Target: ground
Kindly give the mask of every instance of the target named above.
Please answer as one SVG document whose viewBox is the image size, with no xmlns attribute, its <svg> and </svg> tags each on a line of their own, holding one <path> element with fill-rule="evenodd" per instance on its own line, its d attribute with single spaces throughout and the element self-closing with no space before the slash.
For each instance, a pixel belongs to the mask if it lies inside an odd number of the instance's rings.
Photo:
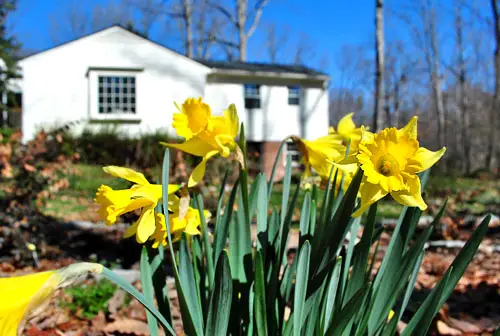
<svg viewBox="0 0 500 336">
<path fill-rule="evenodd" d="M 115 268 L 137 268 L 139 249 L 134 240 L 123 241 L 121 237 L 126 225 L 107 227 L 102 224 L 97 213 L 97 206 L 93 201 L 94 193 L 101 184 L 107 184 L 114 188 L 127 188 L 129 183 L 104 173 L 102 167 L 79 164 L 68 178 L 70 187 L 55 194 L 43 204 L 42 213 L 59 225 L 66 225 L 64 231 L 67 246 L 59 247 L 65 253 L 54 251 L 46 258 L 42 258 L 39 270 L 57 268 L 77 260 L 94 260 Z M 427 250 L 418 279 L 414 300 L 417 305 L 420 297 L 432 287 L 450 264 L 459 250 L 453 244 L 467 239 L 474 227 L 486 212 L 500 216 L 500 181 L 436 176 L 429 179 L 426 198 L 429 208 L 424 215 L 433 215 L 448 197 L 447 212 L 433 237 L 433 241 L 441 241 Z M 128 300 L 111 286 L 101 285 L 83 286 L 62 292 L 51 303 L 48 309 L 27 326 L 25 335 L 148 335 L 144 309 L 134 300 Z M 500 324 L 500 259 L 498 255 L 500 243 L 500 223 L 497 216 L 485 240 L 471 265 L 448 302 L 436 319 L 433 333 L 444 335 L 472 335 L 490 332 Z M 388 199 L 379 204 L 379 221 L 389 229 L 399 214 L 401 206 Z M 16 263 L 2 262 L 0 266 L 0 276 L 34 271 L 33 266 L 20 266 Z M 280 187 L 279 182 L 272 196 L 272 205 L 280 206 Z M 296 232 L 290 240 L 290 248 L 296 246 Z M 387 234 L 382 241 L 387 243 L 390 238 Z M 62 230 L 54 223 L 54 231 Z M 299 205 L 304 194 L 300 193 Z M 55 248 L 48 244 L 45 249 Z M 159 169 L 152 169 L 153 173 L 157 173 Z M 77 222 L 76 226 L 67 222 Z"/>
</svg>

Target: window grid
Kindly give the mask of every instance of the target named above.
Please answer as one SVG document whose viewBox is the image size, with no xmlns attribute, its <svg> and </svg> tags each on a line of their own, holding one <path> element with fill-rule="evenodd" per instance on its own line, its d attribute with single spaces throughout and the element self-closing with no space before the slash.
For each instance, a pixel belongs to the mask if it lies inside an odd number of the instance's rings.
<svg viewBox="0 0 500 336">
<path fill-rule="evenodd" d="M 127 113 L 136 114 L 136 79 L 132 76 L 98 76 L 98 111 L 100 114 Z"/>
<path fill-rule="evenodd" d="M 260 108 L 260 85 L 254 84 L 245 84 L 244 86 L 245 108 Z"/>
<path fill-rule="evenodd" d="M 289 86 L 288 89 L 288 104 L 291 105 L 300 105 L 300 86 Z"/>
<path fill-rule="evenodd" d="M 292 166 L 295 167 L 300 167 L 301 165 L 301 161 L 302 155 L 299 150 L 297 144 L 290 140 L 291 141 L 287 141 L 286 146 L 287 155 L 288 154 L 290 154 L 292 159 Z"/>
</svg>

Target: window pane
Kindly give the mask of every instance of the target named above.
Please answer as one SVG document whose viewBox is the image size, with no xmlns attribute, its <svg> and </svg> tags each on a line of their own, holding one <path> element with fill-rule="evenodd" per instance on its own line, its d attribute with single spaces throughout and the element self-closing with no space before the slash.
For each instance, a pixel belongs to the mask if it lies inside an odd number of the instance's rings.
<svg viewBox="0 0 500 336">
<path fill-rule="evenodd" d="M 135 84 L 135 78 L 130 76 L 98 76 L 98 109 L 99 113 L 136 113 Z"/>
</svg>

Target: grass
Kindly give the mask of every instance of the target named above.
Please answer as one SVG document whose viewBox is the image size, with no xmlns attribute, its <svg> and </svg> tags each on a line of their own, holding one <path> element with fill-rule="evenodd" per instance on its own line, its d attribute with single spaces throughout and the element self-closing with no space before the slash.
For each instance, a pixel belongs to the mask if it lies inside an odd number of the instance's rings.
<svg viewBox="0 0 500 336">
<path fill-rule="evenodd" d="M 130 183 L 121 179 L 106 174 L 99 165 L 76 164 L 75 173 L 68 176 L 70 188 L 60 191 L 56 196 L 49 200 L 42 211 L 49 215 L 68 220 L 80 219 L 92 221 L 99 221 L 96 211 L 98 207 L 92 202 L 97 189 L 103 184 L 108 185 L 114 189 L 128 188 Z M 461 210 L 477 215 L 481 214 L 487 211 L 492 211 L 492 207 L 498 207 L 500 196 L 500 181 L 496 181 L 445 176 L 431 176 L 426 188 L 427 200 L 448 197 L 450 202 L 456 204 L 456 210 Z M 379 215 L 384 218 L 398 218 L 401 206 L 388 197 L 378 204 Z M 271 196 L 271 204 L 275 207 L 281 207 L 282 187 L 281 182 L 276 182 Z M 300 189 L 296 205 L 301 206 L 306 192 Z M 159 176 L 159 168 L 153 167 L 150 172 L 155 176 Z M 323 198 L 324 190 L 318 189 L 319 200 Z M 293 195 L 294 190 L 290 190 Z"/>
<path fill-rule="evenodd" d="M 48 200 L 42 210 L 43 213 L 64 220 L 84 220 L 95 221 L 99 220 L 96 212 L 97 208 L 93 201 L 97 189 L 103 184 L 108 185 L 115 189 L 121 189 L 130 187 L 130 183 L 124 180 L 107 174 L 103 171 L 102 166 L 82 164 L 76 164 L 74 173 L 68 176 L 70 188 L 59 191 L 55 196 Z"/>
</svg>

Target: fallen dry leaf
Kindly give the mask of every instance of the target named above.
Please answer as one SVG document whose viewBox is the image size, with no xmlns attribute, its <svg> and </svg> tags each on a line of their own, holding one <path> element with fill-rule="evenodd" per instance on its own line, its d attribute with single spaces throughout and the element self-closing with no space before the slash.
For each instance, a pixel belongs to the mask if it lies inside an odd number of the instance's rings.
<svg viewBox="0 0 500 336">
<path fill-rule="evenodd" d="M 440 335 L 460 336 L 464 334 L 459 330 L 452 328 L 449 326 L 444 322 L 440 320 L 437 323 L 437 329 Z"/>
<path fill-rule="evenodd" d="M 121 334 L 130 335 L 135 335 L 139 336 L 141 335 L 148 336 L 150 333 L 146 322 L 141 321 L 132 319 L 122 318 L 124 319 L 119 319 L 106 325 L 103 329 L 104 332 L 113 333 L 117 332 Z"/>
</svg>

